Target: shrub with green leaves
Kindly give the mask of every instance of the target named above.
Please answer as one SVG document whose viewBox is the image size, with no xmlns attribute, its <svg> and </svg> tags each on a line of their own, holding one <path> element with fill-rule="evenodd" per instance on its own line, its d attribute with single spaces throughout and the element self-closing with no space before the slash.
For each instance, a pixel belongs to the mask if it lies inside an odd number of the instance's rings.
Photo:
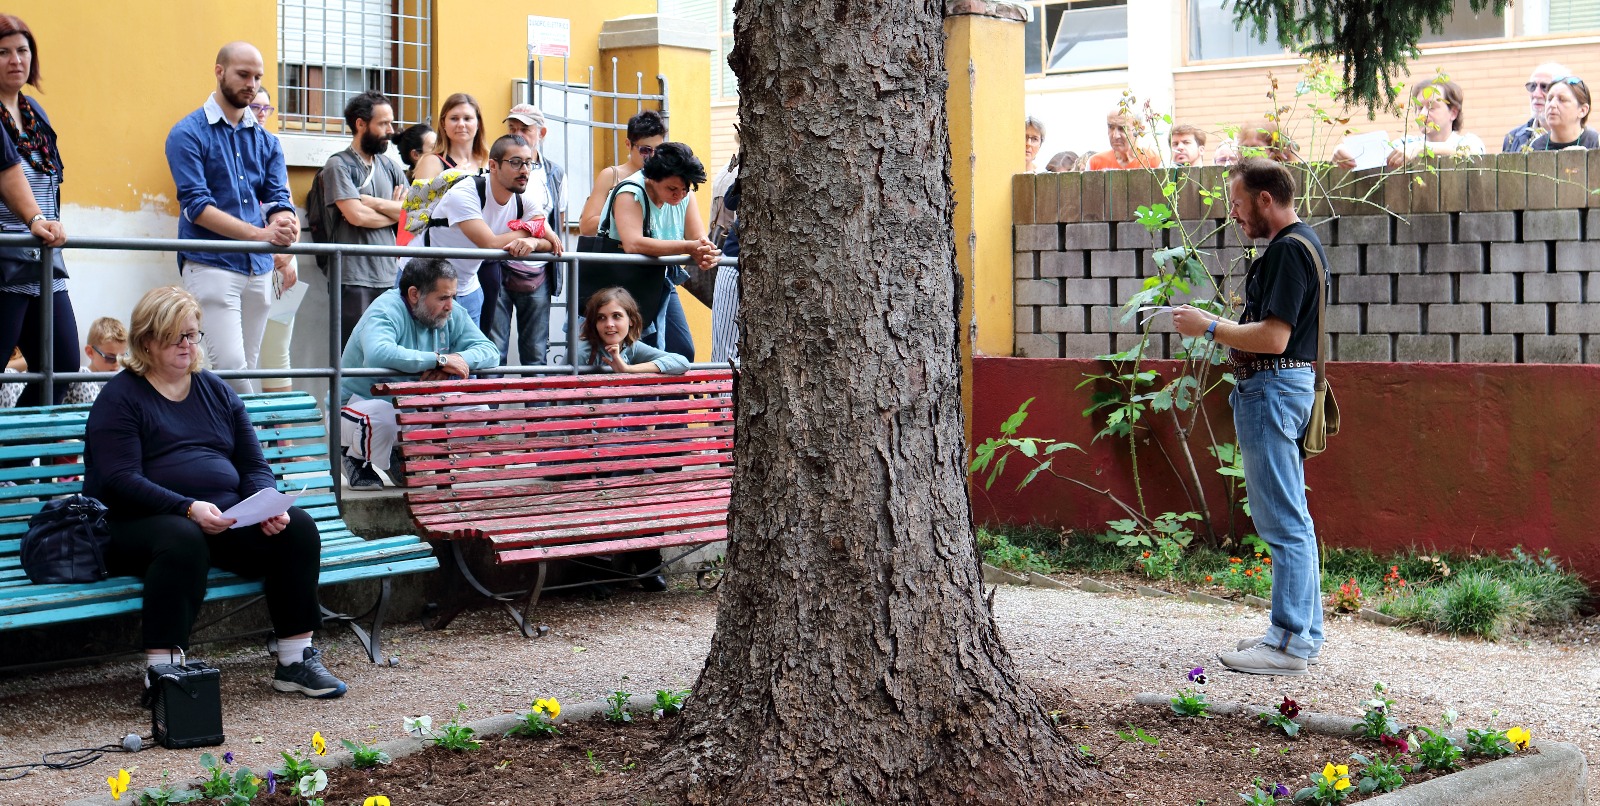
<svg viewBox="0 0 1600 806">
<path fill-rule="evenodd" d="M 1358 791 L 1363 794 L 1390 792 L 1400 788 L 1405 784 L 1403 773 L 1407 768 L 1398 762 L 1398 756 L 1390 754 L 1378 754 L 1370 758 L 1358 753 L 1351 755 L 1352 759 L 1362 766 L 1361 777 L 1357 785 Z"/>
<path fill-rule="evenodd" d="M 1521 621 L 1525 608 L 1522 601 L 1515 595 L 1510 586 L 1485 573 L 1473 573 L 1460 575 L 1445 590 L 1439 605 L 1441 626 L 1446 632 L 1477 635 L 1489 640 L 1497 640 L 1513 622 Z"/>
<path fill-rule="evenodd" d="M 1013 544 L 1005 535 L 996 533 L 980 528 L 978 532 L 978 545 L 986 563 L 1005 570 L 1022 573 L 1035 572 L 1043 574 L 1053 570 L 1051 564 L 1041 555 L 1032 548 Z"/>
<path fill-rule="evenodd" d="M 1180 691 L 1169 700 L 1172 710 L 1179 715 L 1194 717 L 1209 717 L 1208 710 L 1210 706 L 1207 700 L 1207 695 L 1191 687 Z"/>
<path fill-rule="evenodd" d="M 681 712 L 684 703 L 690 694 L 690 690 L 655 690 L 655 706 L 652 713 L 652 718 L 659 719 L 665 716 L 673 716 Z"/>
<path fill-rule="evenodd" d="M 348 739 L 341 739 L 341 744 L 352 753 L 352 767 L 359 769 L 370 768 L 391 763 L 392 759 L 387 753 L 374 746 L 361 744 Z"/>
<path fill-rule="evenodd" d="M 1508 737 L 1506 731 L 1490 729 L 1470 729 L 1466 730 L 1466 746 L 1465 750 L 1468 755 L 1496 758 L 1510 755 L 1516 751 L 1516 747 Z"/>
<path fill-rule="evenodd" d="M 633 717 L 628 707 L 632 694 L 620 687 L 626 683 L 628 676 L 623 674 L 619 683 L 619 687 L 605 698 L 607 706 L 602 713 L 604 720 L 620 724 L 628 724 L 633 721 Z"/>
<path fill-rule="evenodd" d="M 1460 766 L 1463 753 L 1462 749 L 1446 735 L 1426 727 L 1420 727 L 1416 729 L 1426 737 L 1415 747 L 1415 757 L 1422 768 L 1448 772 Z"/>
</svg>

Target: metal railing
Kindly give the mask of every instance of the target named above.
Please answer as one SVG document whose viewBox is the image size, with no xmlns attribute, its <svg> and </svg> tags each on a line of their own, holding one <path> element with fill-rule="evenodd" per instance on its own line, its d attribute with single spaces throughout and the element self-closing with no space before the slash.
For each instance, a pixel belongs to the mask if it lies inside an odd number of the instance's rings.
<svg viewBox="0 0 1600 806">
<path fill-rule="evenodd" d="M 223 379 L 314 378 L 329 380 L 327 436 L 328 454 L 335 495 L 342 497 L 341 472 L 342 436 L 337 414 L 343 377 L 390 377 L 397 371 L 383 368 L 346 368 L 342 367 L 341 291 L 344 256 L 469 258 L 547 263 L 551 271 L 573 270 L 562 278 L 570 300 L 578 300 L 577 279 L 585 262 L 644 266 L 679 265 L 689 260 L 687 256 L 653 258 L 637 255 L 567 252 L 557 255 L 541 252 L 517 258 L 502 250 L 436 247 L 355 245 L 330 243 L 298 243 L 285 248 L 262 242 L 191 239 L 147 239 L 71 237 L 59 250 L 244 253 L 330 256 L 327 272 L 328 304 L 328 366 L 292 369 L 222 370 L 214 373 Z M 40 399 L 50 406 L 56 382 L 107 381 L 117 373 L 55 372 L 54 361 L 53 259 L 55 250 L 28 234 L 0 234 L 0 247 L 38 248 L 41 286 L 39 369 L 21 373 L 6 373 L 5 382 L 41 383 Z M 497 375 L 576 374 L 597 370 L 575 364 L 578 316 L 574 305 L 568 304 L 566 320 L 567 364 L 499 366 L 481 373 Z M 690 369 L 719 369 L 731 366 L 726 363 L 691 363 Z M 737 258 L 723 257 L 718 266 L 738 266 Z"/>
</svg>

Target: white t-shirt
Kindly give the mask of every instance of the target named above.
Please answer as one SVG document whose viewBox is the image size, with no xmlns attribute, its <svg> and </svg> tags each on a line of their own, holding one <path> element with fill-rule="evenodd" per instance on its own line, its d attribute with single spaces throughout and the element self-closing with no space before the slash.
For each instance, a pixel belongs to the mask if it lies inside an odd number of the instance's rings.
<svg viewBox="0 0 1600 806">
<path fill-rule="evenodd" d="M 1425 135 L 1420 133 L 1407 135 L 1395 144 L 1394 148 L 1404 151 L 1408 159 L 1428 149 L 1436 156 L 1443 157 L 1457 156 L 1459 154 L 1476 156 L 1485 154 L 1486 150 L 1481 140 L 1475 134 L 1457 132 L 1453 131 L 1444 141 L 1428 142 Z"/>
<path fill-rule="evenodd" d="M 436 219 L 442 218 L 451 221 L 450 227 L 436 227 L 428 230 L 428 245 L 461 248 L 478 248 L 459 228 L 459 222 L 477 219 L 484 221 L 494 235 L 510 232 L 509 223 L 517 213 L 516 199 L 512 196 L 503 207 L 495 199 L 493 177 L 488 178 L 486 198 L 481 206 L 475 179 L 469 177 L 456 182 L 435 206 L 431 215 Z M 465 296 L 479 289 L 478 273 L 482 260 L 469 258 L 449 258 L 458 275 L 458 297 Z M 544 182 L 531 182 L 523 194 L 523 219 L 549 215 L 548 190 Z"/>
</svg>

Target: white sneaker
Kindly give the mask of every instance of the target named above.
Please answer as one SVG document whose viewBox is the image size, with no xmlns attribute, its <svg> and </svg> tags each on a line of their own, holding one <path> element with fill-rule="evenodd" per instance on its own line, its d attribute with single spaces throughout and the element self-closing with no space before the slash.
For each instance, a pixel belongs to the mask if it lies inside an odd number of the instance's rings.
<svg viewBox="0 0 1600 806">
<path fill-rule="evenodd" d="M 1264 636 L 1241 639 L 1236 645 L 1236 651 L 1245 651 L 1253 647 L 1258 644 L 1266 643 Z M 1306 660 L 1308 665 L 1318 665 L 1320 662 L 1319 657 L 1320 653 L 1309 656 Z"/>
<path fill-rule="evenodd" d="M 1266 644 L 1259 643 L 1246 650 L 1219 654 L 1219 659 L 1225 667 L 1234 671 L 1250 674 L 1290 676 L 1303 676 L 1307 674 L 1307 661 L 1284 652 Z"/>
</svg>

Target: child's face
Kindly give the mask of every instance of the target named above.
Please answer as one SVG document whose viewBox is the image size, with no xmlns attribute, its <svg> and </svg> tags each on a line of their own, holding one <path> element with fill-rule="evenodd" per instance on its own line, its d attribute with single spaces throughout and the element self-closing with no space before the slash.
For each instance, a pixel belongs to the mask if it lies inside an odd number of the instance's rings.
<svg viewBox="0 0 1600 806">
<path fill-rule="evenodd" d="M 91 370 L 98 372 L 114 372 L 120 369 L 116 358 L 126 350 L 126 343 L 122 341 L 106 340 L 97 345 L 91 345 L 85 348 Z"/>
<path fill-rule="evenodd" d="M 1202 154 L 1200 147 L 1192 134 L 1185 134 L 1180 136 L 1174 137 L 1170 140 L 1173 160 L 1176 165 L 1195 165 L 1200 163 Z"/>
</svg>

